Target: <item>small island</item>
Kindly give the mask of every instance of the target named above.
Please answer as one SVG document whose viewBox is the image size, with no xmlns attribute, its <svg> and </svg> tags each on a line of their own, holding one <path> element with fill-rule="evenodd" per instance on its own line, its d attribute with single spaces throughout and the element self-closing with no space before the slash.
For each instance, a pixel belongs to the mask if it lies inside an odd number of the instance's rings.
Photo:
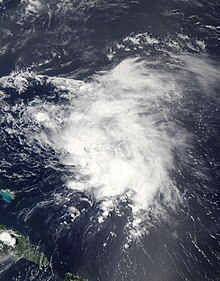
<svg viewBox="0 0 220 281">
<path fill-rule="evenodd" d="M 65 277 L 64 281 L 88 281 L 88 279 L 85 279 L 78 276 L 74 275 L 71 273 L 67 273 L 65 276 Z"/>
</svg>

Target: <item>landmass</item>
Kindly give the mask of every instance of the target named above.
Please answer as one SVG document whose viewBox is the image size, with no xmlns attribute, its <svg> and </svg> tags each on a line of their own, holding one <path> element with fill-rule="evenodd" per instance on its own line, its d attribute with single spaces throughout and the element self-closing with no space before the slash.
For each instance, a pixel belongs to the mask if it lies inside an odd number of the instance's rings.
<svg viewBox="0 0 220 281">
<path fill-rule="evenodd" d="M 0 256 L 8 255 L 11 259 L 16 261 L 23 258 L 34 263 L 38 265 L 40 269 L 49 267 L 49 262 L 47 258 L 43 253 L 39 251 L 39 247 L 31 243 L 28 237 L 26 237 L 17 231 L 7 227 L 3 225 L 0 225 Z M 88 279 L 85 279 L 75 275 L 71 273 L 66 273 L 64 280 L 65 281 L 88 281 Z"/>
<path fill-rule="evenodd" d="M 7 255 L 11 257 L 12 259 L 16 261 L 23 258 L 36 264 L 39 265 L 40 268 L 44 268 L 48 266 L 49 262 L 47 258 L 44 254 L 40 252 L 38 247 L 30 242 L 29 238 L 12 229 L 5 227 L 7 226 L 0 225 L 0 256 L 3 255 Z"/>
</svg>

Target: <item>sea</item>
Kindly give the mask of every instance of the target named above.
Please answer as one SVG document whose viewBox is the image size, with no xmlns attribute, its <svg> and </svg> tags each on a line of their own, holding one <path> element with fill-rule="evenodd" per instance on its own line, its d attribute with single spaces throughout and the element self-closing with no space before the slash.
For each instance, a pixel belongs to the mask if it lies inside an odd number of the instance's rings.
<svg viewBox="0 0 220 281">
<path fill-rule="evenodd" d="M 93 281 L 220 281 L 220 74 L 220 0 L 0 0 L 0 188 L 9 190 L 15 194 L 15 199 L 8 205 L 0 199 L 0 223 L 25 235 L 47 256 L 50 265 L 44 269 L 22 258 L 13 260 L 13 254 L 0 257 L 0 281 L 63 281 L 66 273 L 70 272 Z"/>
</svg>

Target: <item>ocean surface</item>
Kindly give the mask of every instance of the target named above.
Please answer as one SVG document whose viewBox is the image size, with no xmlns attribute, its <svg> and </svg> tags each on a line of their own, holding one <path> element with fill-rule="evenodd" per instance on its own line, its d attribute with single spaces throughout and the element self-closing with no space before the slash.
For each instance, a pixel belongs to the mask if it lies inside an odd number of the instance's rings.
<svg viewBox="0 0 220 281">
<path fill-rule="evenodd" d="M 67 271 L 95 281 L 220 281 L 220 66 L 220 0 L 108 0 L 0 0 L 0 187 L 10 189 L 17 197 L 9 206 L 0 201 L 0 223 L 15 229 L 30 238 L 49 259 L 50 266 L 43 270 L 36 265 L 23 259 L 14 261 L 8 256 L 0 257 L 0 281 L 62 281 Z"/>
</svg>

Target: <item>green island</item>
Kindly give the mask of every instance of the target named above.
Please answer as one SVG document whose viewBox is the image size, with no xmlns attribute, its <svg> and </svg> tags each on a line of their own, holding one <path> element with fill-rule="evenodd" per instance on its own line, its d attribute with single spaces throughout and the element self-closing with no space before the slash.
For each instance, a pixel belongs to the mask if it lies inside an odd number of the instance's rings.
<svg viewBox="0 0 220 281">
<path fill-rule="evenodd" d="M 78 276 L 74 275 L 70 273 L 67 273 L 65 276 L 65 277 L 64 281 L 88 281 L 88 279 L 84 279 Z"/>
<path fill-rule="evenodd" d="M 0 256 L 6 255 L 10 257 L 12 260 L 16 261 L 22 258 L 32 262 L 38 265 L 40 269 L 46 268 L 49 266 L 49 262 L 47 258 L 44 254 L 39 251 L 39 247 L 31 243 L 28 237 L 26 237 L 17 231 L 13 229 L 7 227 L 3 225 L 0 225 Z M 88 280 L 72 274 L 73 273 L 66 273 L 64 280 L 65 281 L 88 281 Z"/>
<path fill-rule="evenodd" d="M 28 238 L 16 231 L 12 229 L 5 227 L 7 226 L 0 225 L 0 256 L 3 255 L 7 255 L 11 257 L 12 259 L 16 261 L 23 258 L 36 264 L 39 265 L 40 268 L 44 268 L 48 266 L 49 262 L 47 258 L 44 254 L 39 251 L 39 247 L 38 247 L 30 242 L 29 238 Z"/>
</svg>

